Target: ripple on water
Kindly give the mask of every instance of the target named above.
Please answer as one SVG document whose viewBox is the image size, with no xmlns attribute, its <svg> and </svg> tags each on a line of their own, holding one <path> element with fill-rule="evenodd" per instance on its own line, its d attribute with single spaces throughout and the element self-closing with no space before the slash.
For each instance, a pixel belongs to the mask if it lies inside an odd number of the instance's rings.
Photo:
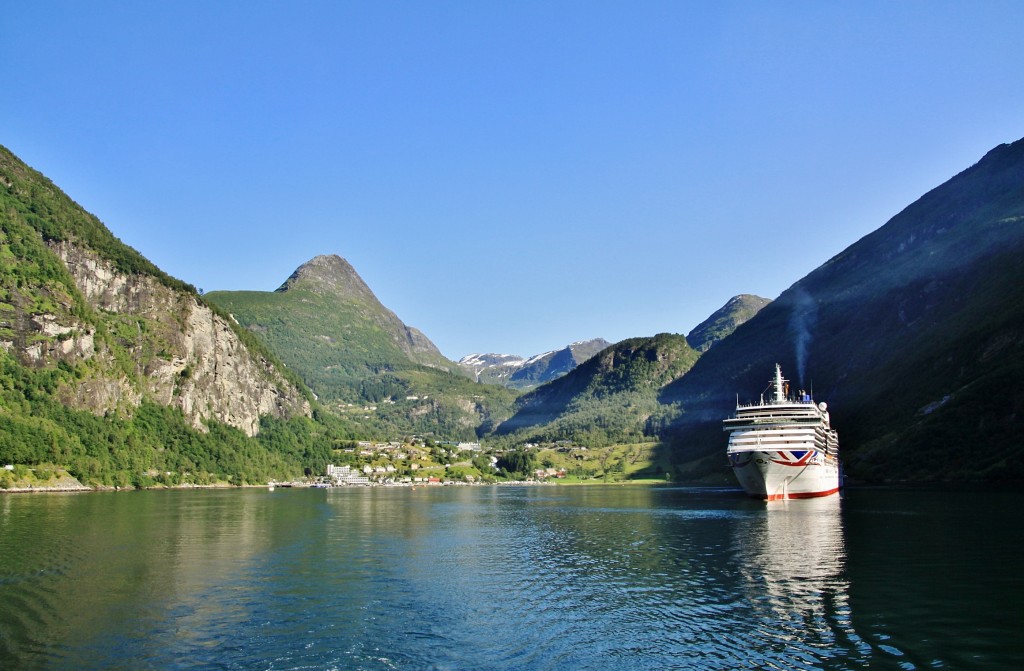
<svg viewBox="0 0 1024 671">
<path fill-rule="evenodd" d="M 908 518 L 920 527 L 928 515 L 894 516 L 888 545 L 877 549 L 879 516 L 868 513 L 851 528 L 839 504 L 767 506 L 727 493 L 597 487 L 579 491 L 558 488 L 311 491 L 186 493 L 84 498 L 84 512 L 76 517 L 59 506 L 36 510 L 12 527 L 10 521 L 28 510 L 19 504 L 0 507 L 0 642 L 0 666 L 69 668 L 378 669 L 732 669 L 1009 668 L 1011 632 L 1021 595 L 1015 559 L 990 546 L 985 563 L 998 577 L 960 570 L 978 558 L 956 560 L 934 553 L 913 572 L 914 554 L 900 543 L 909 535 L 916 544 L 935 535 L 901 527 Z M 938 567 L 958 577 L 956 593 L 933 588 L 926 578 Z M 996 609 L 1003 617 L 962 616 L 972 610 Z"/>
<path fill-rule="evenodd" d="M 20 497 L 14 501 L 5 496 L 0 502 L 6 507 L 0 518 L 0 640 L 0 668 L 17 668 L 33 666 L 29 660 L 52 659 L 57 654 L 46 632 L 63 628 L 63 603 L 67 597 L 62 585 L 71 578 L 70 572 L 79 557 L 78 549 L 59 534 L 64 524 L 64 500 L 50 501 L 43 497 Z"/>
</svg>

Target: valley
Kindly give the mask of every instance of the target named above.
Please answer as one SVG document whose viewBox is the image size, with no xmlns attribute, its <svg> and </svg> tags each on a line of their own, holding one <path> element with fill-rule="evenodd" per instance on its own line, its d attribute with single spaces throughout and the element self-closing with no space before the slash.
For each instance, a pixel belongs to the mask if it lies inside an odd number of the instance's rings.
<svg viewBox="0 0 1024 671">
<path fill-rule="evenodd" d="M 729 482 L 720 423 L 744 390 L 756 389 L 776 362 L 833 407 L 849 478 L 865 482 L 1015 481 L 1023 476 L 1015 422 L 1024 408 L 1024 277 L 1019 263 L 1024 245 L 1024 144 L 1023 140 L 1000 146 L 795 283 L 774 300 L 746 294 L 731 299 L 686 335 L 666 333 L 611 343 L 597 337 L 533 356 L 473 354 L 457 362 L 446 359 L 428 337 L 383 305 L 347 260 L 335 254 L 320 255 L 299 266 L 275 291 L 197 291 L 191 284 L 169 277 L 6 149 L 0 155 L 3 206 L 0 287 L 0 466 L 0 488 L 71 479 L 91 488 L 238 484 L 321 475 L 330 463 L 392 477 L 441 477 L 466 482 L 528 477 L 566 481 L 668 480 L 686 482 Z M 363 443 L 400 445 L 403 458 L 356 448 Z M 460 444 L 482 445 L 470 454 L 452 447 Z"/>
</svg>

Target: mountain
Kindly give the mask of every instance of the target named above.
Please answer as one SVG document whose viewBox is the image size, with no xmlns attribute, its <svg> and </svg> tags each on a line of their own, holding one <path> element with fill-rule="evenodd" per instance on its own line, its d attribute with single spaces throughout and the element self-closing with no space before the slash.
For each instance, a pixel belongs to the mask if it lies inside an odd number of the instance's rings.
<svg viewBox="0 0 1024 671">
<path fill-rule="evenodd" d="M 496 380 L 507 377 L 507 370 L 516 370 L 528 360 L 520 355 L 489 353 L 473 353 L 461 358 L 457 363 L 479 381 L 483 381 L 482 376 Z"/>
<path fill-rule="evenodd" d="M 551 351 L 528 358 L 504 354 L 472 354 L 462 358 L 457 364 L 480 382 L 503 385 L 511 388 L 523 390 L 532 388 L 563 376 L 594 355 L 612 344 L 600 338 L 573 343 L 559 350 Z"/>
<path fill-rule="evenodd" d="M 628 339 L 603 350 L 567 374 L 524 395 L 517 400 L 515 414 L 497 427 L 497 435 L 512 435 L 519 440 L 537 442 L 572 440 L 593 447 L 648 440 L 652 427 L 661 426 L 663 409 L 657 401 L 658 394 L 665 385 L 677 379 L 693 366 L 699 355 L 681 335 L 661 334 L 653 337 Z"/>
<path fill-rule="evenodd" d="M 610 347 L 602 340 L 586 342 L 601 353 L 561 377 L 521 397 L 516 405 L 517 413 L 497 428 L 496 435 L 511 435 L 533 441 L 572 440 L 592 446 L 602 446 L 617 442 L 652 440 L 677 414 L 672 407 L 659 404 L 657 400 L 662 388 L 683 376 L 694 364 L 701 353 L 733 331 L 771 301 L 747 294 L 734 297 L 692 331 L 690 336 L 662 334 L 653 338 L 631 339 Z M 462 360 L 459 365 L 476 366 L 481 377 L 492 371 L 519 371 L 524 365 L 524 360 L 503 355 L 473 355 Z M 695 338 L 701 348 L 690 345 Z M 651 361 L 661 362 L 652 366 Z"/>
<path fill-rule="evenodd" d="M 697 326 L 686 336 L 687 340 L 694 349 L 700 352 L 705 352 L 715 344 L 729 335 L 740 325 L 744 323 L 754 316 L 772 300 L 749 294 L 741 294 L 730 299 L 726 304 Z"/>
<path fill-rule="evenodd" d="M 308 292 L 345 306 L 356 306 L 357 320 L 367 321 L 363 326 L 368 330 L 377 329 L 391 339 L 401 352 L 413 362 L 447 371 L 454 371 L 454 365 L 442 355 L 436 346 L 417 329 L 407 326 L 391 311 L 384 307 L 351 265 L 344 259 L 336 255 L 320 255 L 301 265 L 276 291 L 280 294 Z M 347 329 L 357 328 L 350 324 Z"/>
<path fill-rule="evenodd" d="M 262 477 L 269 472 L 301 471 L 302 465 L 251 440 L 267 423 L 311 416 L 309 393 L 258 342 L 202 300 L 192 286 L 170 277 L 114 236 L 99 220 L 82 209 L 47 179 L 0 146 L 0 346 L 0 462 L 27 464 L 46 463 L 71 469 L 82 481 L 121 485 L 142 482 L 158 473 L 195 481 L 237 476 L 237 481 Z"/>
<path fill-rule="evenodd" d="M 240 291 L 214 291 L 204 295 L 207 300 L 221 307 L 243 326 L 259 336 L 325 401 L 376 402 L 394 393 L 404 397 L 409 390 L 405 388 L 375 392 L 371 388 L 387 386 L 388 372 L 422 365 L 448 371 L 456 370 L 455 364 L 445 359 L 434 345 L 418 331 L 407 326 L 381 303 L 348 262 L 337 255 L 321 255 L 303 264 L 274 292 Z"/>
<path fill-rule="evenodd" d="M 471 381 L 456 364 L 444 358 L 431 341 L 384 306 L 349 263 L 338 255 L 323 255 L 301 265 L 275 292 L 223 291 L 206 293 L 205 299 L 221 307 L 274 351 L 317 395 L 326 408 L 357 423 L 368 435 L 381 436 L 421 433 L 468 439 L 475 438 L 477 429 L 504 419 L 510 411 L 515 392 Z"/>
<path fill-rule="evenodd" d="M 829 402 L 833 424 L 838 428 L 848 476 L 866 481 L 907 481 L 1020 480 L 1024 475 L 1024 445 L 1019 428 L 1024 408 L 1024 179 L 1024 139 L 992 149 L 976 164 L 920 198 L 886 223 L 813 271 L 704 354 L 689 373 L 665 389 L 660 399 L 682 413 L 667 434 L 674 458 L 691 477 L 725 473 L 720 423 L 739 400 L 756 399 L 778 361 L 796 386 L 813 390 L 817 399 Z"/>
</svg>

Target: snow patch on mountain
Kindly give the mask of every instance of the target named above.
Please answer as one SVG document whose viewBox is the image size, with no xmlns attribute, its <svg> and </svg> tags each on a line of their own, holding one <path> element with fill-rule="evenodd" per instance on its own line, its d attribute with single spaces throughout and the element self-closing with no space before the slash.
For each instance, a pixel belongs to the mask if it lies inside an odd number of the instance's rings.
<svg viewBox="0 0 1024 671">
<path fill-rule="evenodd" d="M 497 366 L 501 366 L 518 367 L 524 365 L 527 361 L 524 357 L 509 354 L 479 353 L 474 353 L 465 356 L 458 362 L 460 366 L 484 369 Z"/>
</svg>

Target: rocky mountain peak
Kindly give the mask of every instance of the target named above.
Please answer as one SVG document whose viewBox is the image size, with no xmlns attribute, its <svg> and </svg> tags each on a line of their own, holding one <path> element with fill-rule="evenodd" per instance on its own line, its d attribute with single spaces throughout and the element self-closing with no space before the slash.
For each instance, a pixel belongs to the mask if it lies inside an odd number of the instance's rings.
<svg viewBox="0 0 1024 671">
<path fill-rule="evenodd" d="M 455 367 L 422 332 L 405 324 L 396 314 L 384 306 L 348 261 L 335 254 L 317 256 L 298 267 L 274 293 L 277 297 L 268 304 L 269 293 L 260 297 L 259 292 L 211 292 L 205 296 L 231 314 L 244 326 L 266 334 L 269 327 L 263 320 L 268 313 L 287 324 L 284 344 L 265 334 L 271 344 L 276 342 L 285 362 L 309 376 L 319 375 L 325 370 L 342 370 L 337 361 L 345 361 L 351 366 L 375 370 L 385 361 L 390 368 L 407 366 L 410 362 L 446 371 Z M 292 351 L 297 340 L 307 340 L 302 352 Z M 302 369 L 313 361 L 314 369 Z M 352 380 L 348 376 L 341 388 Z"/>
<path fill-rule="evenodd" d="M 276 291 L 285 292 L 300 287 L 321 294 L 332 294 L 344 297 L 360 298 L 376 301 L 377 299 L 369 287 L 358 274 L 349 262 L 335 254 L 317 256 L 298 267 Z"/>
<path fill-rule="evenodd" d="M 772 300 L 749 294 L 741 294 L 732 298 L 721 308 L 692 330 L 686 337 L 692 348 L 700 352 L 706 351 L 756 314 Z"/>
</svg>

